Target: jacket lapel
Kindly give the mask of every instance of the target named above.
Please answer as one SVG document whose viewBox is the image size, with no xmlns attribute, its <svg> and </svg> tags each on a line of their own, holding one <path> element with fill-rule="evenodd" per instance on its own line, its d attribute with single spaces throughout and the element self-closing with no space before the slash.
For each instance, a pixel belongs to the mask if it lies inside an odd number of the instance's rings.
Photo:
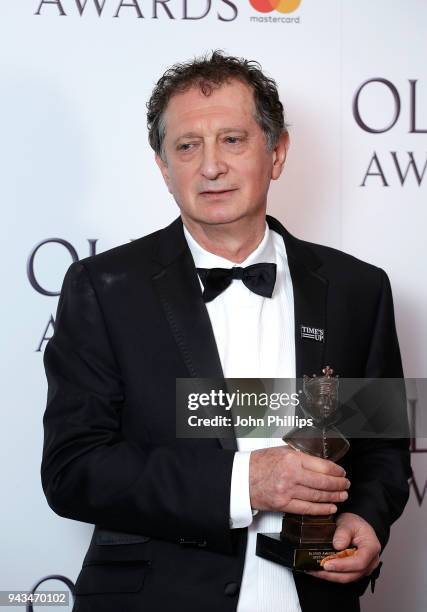
<svg viewBox="0 0 427 612">
<path fill-rule="evenodd" d="M 324 358 L 327 339 L 326 318 L 328 283 L 317 271 L 321 264 L 320 260 L 304 242 L 295 238 L 273 217 L 267 216 L 267 221 L 270 228 L 282 235 L 284 239 L 293 286 L 294 300 L 295 336 L 296 366 L 296 377 L 300 378 L 305 374 L 310 376 L 314 374 L 319 375 L 325 365 Z M 323 331 L 323 340 L 319 340 L 319 334 L 307 332 L 301 328 L 309 328 Z"/>
<path fill-rule="evenodd" d="M 188 370 L 190 377 L 217 379 L 221 382 L 224 376 L 215 339 L 209 316 L 203 299 L 195 266 L 183 232 L 181 218 L 177 218 L 168 228 L 159 233 L 159 247 L 155 257 L 161 268 L 153 277 L 153 282 L 156 288 L 163 310 L 184 362 Z M 234 433 L 224 428 L 224 437 L 218 437 L 220 443 L 223 448 L 236 450 L 237 446 Z"/>
</svg>

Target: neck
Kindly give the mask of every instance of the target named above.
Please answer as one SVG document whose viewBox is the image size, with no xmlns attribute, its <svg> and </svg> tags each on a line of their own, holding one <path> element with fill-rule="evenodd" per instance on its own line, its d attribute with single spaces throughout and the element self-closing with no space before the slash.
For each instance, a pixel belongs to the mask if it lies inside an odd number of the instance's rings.
<svg viewBox="0 0 427 612">
<path fill-rule="evenodd" d="M 265 216 L 259 219 L 240 219 L 235 222 L 216 225 L 197 223 L 187 218 L 182 217 L 184 225 L 199 245 L 206 250 L 212 253 L 235 263 L 241 263 L 256 249 L 263 239 L 265 231 Z"/>
</svg>

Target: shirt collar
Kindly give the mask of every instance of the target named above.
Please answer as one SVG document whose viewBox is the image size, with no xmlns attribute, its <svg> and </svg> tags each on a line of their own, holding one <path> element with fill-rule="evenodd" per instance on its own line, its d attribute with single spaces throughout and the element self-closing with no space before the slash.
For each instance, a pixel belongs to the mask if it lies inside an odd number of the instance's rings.
<svg viewBox="0 0 427 612">
<path fill-rule="evenodd" d="M 264 235 L 262 240 L 255 250 L 251 252 L 245 260 L 238 264 L 232 261 L 210 252 L 205 249 L 196 241 L 184 224 L 183 227 L 184 233 L 196 267 L 199 268 L 215 268 L 213 267 L 230 268 L 236 266 L 244 267 L 258 263 L 274 263 L 276 258 L 272 233 L 266 222 Z"/>
</svg>

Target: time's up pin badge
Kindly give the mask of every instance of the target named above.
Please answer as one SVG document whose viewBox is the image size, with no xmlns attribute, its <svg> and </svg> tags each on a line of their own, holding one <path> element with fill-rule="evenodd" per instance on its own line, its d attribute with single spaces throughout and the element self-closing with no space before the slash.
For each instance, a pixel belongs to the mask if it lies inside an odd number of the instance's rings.
<svg viewBox="0 0 427 612">
<path fill-rule="evenodd" d="M 301 338 L 318 341 L 319 342 L 324 342 L 325 337 L 325 333 L 324 329 L 314 327 L 305 325 L 301 325 L 300 328 Z"/>
</svg>

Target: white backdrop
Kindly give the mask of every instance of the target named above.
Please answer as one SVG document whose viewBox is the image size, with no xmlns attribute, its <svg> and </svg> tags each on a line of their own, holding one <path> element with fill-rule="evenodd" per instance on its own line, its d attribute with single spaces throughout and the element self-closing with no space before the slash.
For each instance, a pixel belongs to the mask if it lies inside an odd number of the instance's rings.
<svg viewBox="0 0 427 612">
<path fill-rule="evenodd" d="M 422 0 L 395 1 L 385 0 L 303 0 L 293 13 L 256 11 L 256 0 L 97 0 L 0 0 L 0 195 L 2 204 L 1 311 L 3 345 L 0 447 L 3 494 L 0 509 L 0 589 L 29 590 L 42 576 L 59 573 L 75 580 L 93 528 L 55 516 L 49 509 L 42 493 L 39 474 L 46 386 L 42 362 L 43 336 L 51 336 L 50 316 L 55 314 L 57 298 L 39 291 L 57 292 L 71 259 L 70 248 L 83 258 L 90 253 L 88 240 L 95 240 L 98 253 L 164 226 L 177 215 L 177 208 L 165 188 L 146 139 L 145 105 L 155 81 L 170 64 L 215 48 L 256 60 L 277 80 L 291 127 L 291 150 L 283 178 L 271 187 L 269 208 L 296 236 L 337 247 L 384 268 L 392 281 L 399 337 L 407 376 L 427 377 L 427 341 L 425 268 L 427 96 L 426 52 L 427 34 L 427 3 Z M 375 594 L 363 597 L 364 612 L 422 612 L 427 609 L 424 531 L 427 454 L 412 454 L 416 483 L 403 518 L 394 527 Z M 33 273 L 40 290 L 31 285 L 26 265 L 36 246 L 46 240 L 34 256 Z"/>
</svg>

